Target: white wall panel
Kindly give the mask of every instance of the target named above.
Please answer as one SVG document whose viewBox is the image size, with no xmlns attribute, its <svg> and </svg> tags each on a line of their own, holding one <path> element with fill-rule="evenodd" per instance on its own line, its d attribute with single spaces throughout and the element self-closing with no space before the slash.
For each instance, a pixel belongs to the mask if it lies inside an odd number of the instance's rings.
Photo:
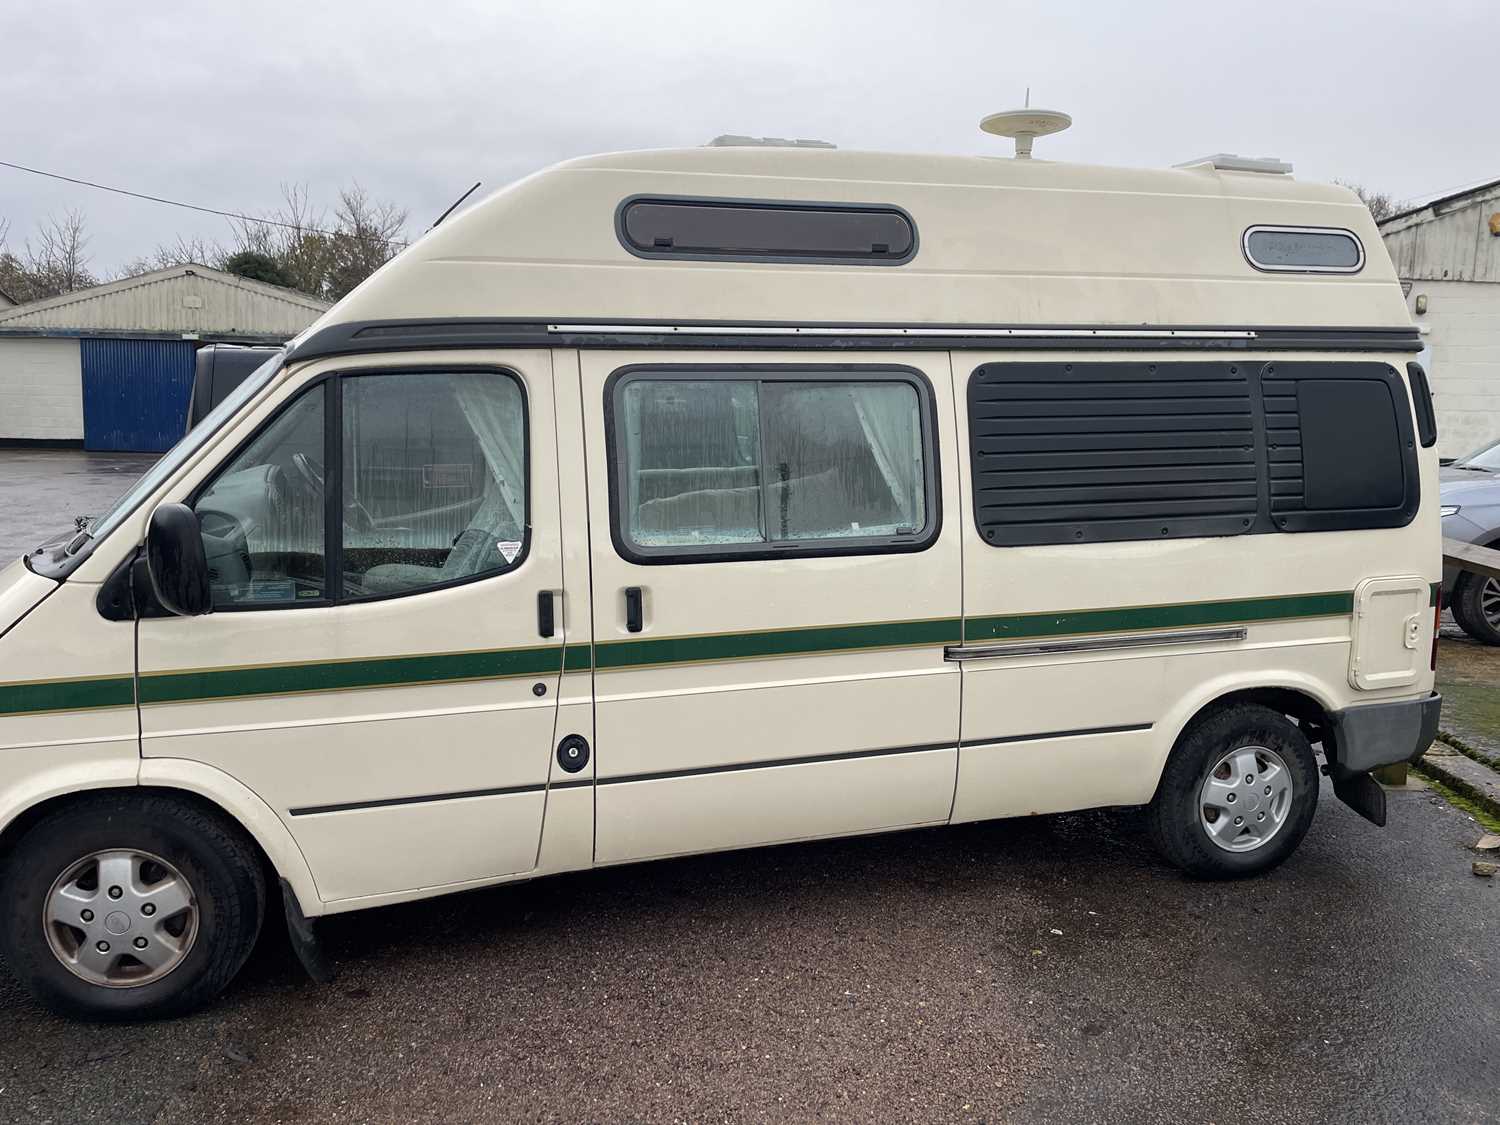
<svg viewBox="0 0 1500 1125">
<path fill-rule="evenodd" d="M 84 437 L 81 385 L 80 347 L 78 339 L 9 337 L 0 339 L 0 441 L 11 439 L 80 440 Z"/>
</svg>

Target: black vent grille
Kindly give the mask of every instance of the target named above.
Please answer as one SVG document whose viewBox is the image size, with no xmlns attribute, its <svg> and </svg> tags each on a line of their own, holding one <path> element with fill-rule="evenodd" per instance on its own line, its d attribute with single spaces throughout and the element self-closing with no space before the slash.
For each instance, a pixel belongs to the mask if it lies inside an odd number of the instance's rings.
<svg viewBox="0 0 1500 1125">
<path fill-rule="evenodd" d="M 1280 522 L 1287 512 L 1302 512 L 1306 509 L 1300 420 L 1295 380 L 1276 376 L 1274 365 L 1267 365 L 1260 375 L 1265 414 L 1267 454 L 1270 479 L 1270 507 L 1273 518 Z"/>
<path fill-rule="evenodd" d="M 984 365 L 969 380 L 968 398 L 975 514 L 980 534 L 995 546 L 1091 542 L 1236 534 L 1251 531 L 1259 508 L 1254 409 L 1247 369 L 1237 363 L 1053 363 Z M 1292 479 L 1300 496 L 1300 455 Z M 1294 407 L 1290 448 L 1297 449 Z"/>
</svg>

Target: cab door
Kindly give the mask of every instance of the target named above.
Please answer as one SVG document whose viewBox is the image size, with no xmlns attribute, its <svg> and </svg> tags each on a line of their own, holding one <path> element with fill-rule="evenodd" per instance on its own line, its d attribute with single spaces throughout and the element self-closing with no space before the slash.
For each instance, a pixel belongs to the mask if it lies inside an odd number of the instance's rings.
<svg viewBox="0 0 1500 1125">
<path fill-rule="evenodd" d="M 959 539 L 956 521 L 945 520 L 946 483 L 956 480 L 948 363 L 945 355 L 788 356 L 716 351 L 699 353 L 580 353 L 587 450 L 595 648 L 596 756 L 596 859 L 601 863 L 943 822 L 949 817 L 955 781 L 960 677 L 942 647 L 959 639 Z"/>
<path fill-rule="evenodd" d="M 284 821 L 304 852 L 325 901 L 359 900 L 493 879 L 535 868 L 551 758 L 566 615 L 539 613 L 539 606 L 563 589 L 551 355 L 540 351 L 357 357 L 313 365 L 240 427 L 235 450 L 180 491 L 200 520 L 213 583 L 213 612 L 200 618 L 148 617 L 139 622 L 140 707 L 144 754 L 191 759 L 219 768 L 257 793 Z"/>
</svg>

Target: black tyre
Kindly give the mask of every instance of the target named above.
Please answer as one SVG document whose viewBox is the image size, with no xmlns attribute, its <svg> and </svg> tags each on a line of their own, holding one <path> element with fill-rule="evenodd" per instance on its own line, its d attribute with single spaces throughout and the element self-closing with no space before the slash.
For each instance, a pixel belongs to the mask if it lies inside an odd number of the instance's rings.
<svg viewBox="0 0 1500 1125">
<path fill-rule="evenodd" d="M 1470 636 L 1485 644 L 1500 646 L 1500 580 L 1472 574 L 1463 574 L 1455 584 L 1451 609 L 1456 623 Z"/>
<path fill-rule="evenodd" d="M 1310 743 L 1290 720 L 1267 707 L 1247 704 L 1224 707 L 1196 721 L 1183 734 L 1171 753 L 1146 818 L 1150 834 L 1163 856 L 1190 875 L 1206 878 L 1237 878 L 1274 869 L 1296 849 L 1312 821 L 1318 797 L 1319 771 Z"/>
<path fill-rule="evenodd" d="M 185 1013 L 217 997 L 239 970 L 255 945 L 265 908 L 266 886 L 258 856 L 241 831 L 226 818 L 187 801 L 120 791 L 80 799 L 38 822 L 25 833 L 0 868 L 0 955 L 35 999 L 63 1015 L 105 1020 L 154 1018 Z"/>
</svg>

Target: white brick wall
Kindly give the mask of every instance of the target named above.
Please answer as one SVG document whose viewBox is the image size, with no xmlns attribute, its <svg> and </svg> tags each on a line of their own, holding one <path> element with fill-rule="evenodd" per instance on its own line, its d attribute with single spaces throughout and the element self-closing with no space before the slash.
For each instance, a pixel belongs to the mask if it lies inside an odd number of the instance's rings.
<svg viewBox="0 0 1500 1125">
<path fill-rule="evenodd" d="M 1438 420 L 1440 456 L 1461 456 L 1500 438 L 1500 282 L 1420 281 L 1414 282 L 1407 302 L 1416 323 L 1430 328 L 1424 339 L 1431 349 L 1430 378 Z M 1418 317 L 1415 312 L 1416 297 L 1427 296 L 1427 313 Z"/>
<path fill-rule="evenodd" d="M 0 337 L 0 441 L 11 439 L 80 440 L 84 437 L 80 348 L 78 339 L 50 338 Z"/>
</svg>

